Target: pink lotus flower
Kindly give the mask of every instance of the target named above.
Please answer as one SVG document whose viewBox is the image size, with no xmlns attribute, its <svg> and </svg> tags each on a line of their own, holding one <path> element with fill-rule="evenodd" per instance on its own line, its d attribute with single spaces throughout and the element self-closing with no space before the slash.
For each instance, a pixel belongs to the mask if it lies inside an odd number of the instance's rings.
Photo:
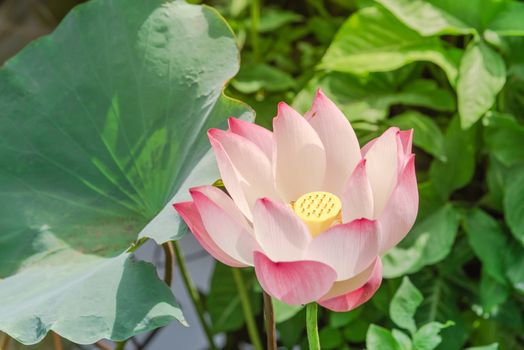
<svg viewBox="0 0 524 350">
<path fill-rule="evenodd" d="M 311 109 L 303 117 L 284 102 L 279 104 L 277 117 L 273 120 L 273 133 L 255 124 L 233 118 L 229 118 L 229 131 L 210 129 L 208 135 L 217 160 L 222 179 L 230 196 L 214 186 L 201 186 L 190 190 L 193 201 L 178 203 L 174 206 L 202 246 L 220 262 L 235 267 L 254 266 L 258 280 L 267 293 L 288 304 L 305 304 L 315 301 L 326 308 L 336 311 L 348 311 L 369 300 L 379 287 L 382 279 L 381 255 L 402 240 L 414 223 L 418 208 L 418 194 L 414 165 L 414 156 L 411 152 L 412 130 L 401 131 L 393 126 L 361 149 L 350 123 L 330 99 L 318 90 Z"/>
</svg>

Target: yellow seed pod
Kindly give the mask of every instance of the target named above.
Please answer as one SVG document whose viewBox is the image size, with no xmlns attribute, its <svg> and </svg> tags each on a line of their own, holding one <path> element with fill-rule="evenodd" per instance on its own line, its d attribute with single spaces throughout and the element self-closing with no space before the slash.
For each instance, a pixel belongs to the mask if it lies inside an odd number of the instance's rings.
<svg viewBox="0 0 524 350">
<path fill-rule="evenodd" d="M 339 217 L 342 207 L 340 199 L 332 193 L 318 191 L 320 192 L 312 192 L 304 194 L 293 203 L 293 209 L 298 216 L 304 221 L 309 228 L 311 235 L 314 237 L 331 226 L 332 223 Z"/>
</svg>

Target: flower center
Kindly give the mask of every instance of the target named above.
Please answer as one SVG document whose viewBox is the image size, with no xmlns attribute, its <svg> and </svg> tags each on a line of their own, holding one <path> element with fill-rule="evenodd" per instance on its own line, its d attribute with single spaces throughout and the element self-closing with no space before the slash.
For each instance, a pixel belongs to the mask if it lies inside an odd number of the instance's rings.
<svg viewBox="0 0 524 350">
<path fill-rule="evenodd" d="M 328 192 L 322 192 L 310 192 L 303 195 L 296 200 L 293 204 L 293 211 L 305 222 L 309 229 L 312 236 L 314 237 L 331 226 L 332 223 L 339 217 L 341 210 L 341 202 L 337 196 Z"/>
</svg>

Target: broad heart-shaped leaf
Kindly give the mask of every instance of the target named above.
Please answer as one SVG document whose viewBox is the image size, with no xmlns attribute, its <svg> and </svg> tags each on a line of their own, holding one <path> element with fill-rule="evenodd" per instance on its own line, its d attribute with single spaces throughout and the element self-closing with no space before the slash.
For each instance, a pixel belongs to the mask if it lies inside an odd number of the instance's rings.
<svg viewBox="0 0 524 350">
<path fill-rule="evenodd" d="M 427 36 L 442 34 L 466 34 L 475 32 L 475 30 L 450 13 L 444 8 L 439 7 L 439 1 L 416 0 L 376 0 L 390 11 L 398 18 L 407 25 L 418 32 L 422 35 Z M 463 4 L 475 2 L 471 0 L 462 2 Z"/>
<path fill-rule="evenodd" d="M 423 300 L 423 296 L 419 290 L 412 284 L 408 277 L 404 277 L 391 302 L 389 311 L 392 321 L 398 326 L 408 330 L 413 334 L 415 333 L 417 329 L 414 318 L 415 312 Z"/>
<path fill-rule="evenodd" d="M 513 116 L 496 113 L 490 113 L 482 120 L 486 126 L 484 136 L 490 152 L 505 166 L 511 166 L 524 161 L 524 125 L 518 122 Z"/>
<path fill-rule="evenodd" d="M 506 184 L 504 202 L 504 213 L 508 226 L 509 226 L 514 237 L 524 246 L 524 200 L 523 202 L 524 194 L 524 164 L 513 168 L 510 172 L 507 179 Z"/>
<path fill-rule="evenodd" d="M 403 350 L 400 345 L 393 336 L 390 331 L 386 329 L 373 324 L 369 326 L 366 337 L 366 348 L 369 350 Z"/>
<path fill-rule="evenodd" d="M 153 264 L 135 261 L 130 254 L 123 253 L 113 258 L 105 258 L 93 255 L 82 254 L 69 248 L 64 242 L 60 241 L 51 233 L 45 233 L 39 236 L 39 246 L 46 249 L 32 257 L 32 266 L 5 280 L 0 285 L 0 328 L 18 341 L 27 344 L 32 344 L 42 339 L 50 329 L 64 337 L 77 343 L 88 344 L 103 338 L 123 340 L 136 334 L 162 326 L 176 318 L 185 324 L 184 318 L 169 288 L 157 278 Z"/>
<path fill-rule="evenodd" d="M 480 294 L 479 292 L 481 310 L 484 315 L 495 315 L 502 304 L 505 303 L 509 296 L 511 289 L 508 285 L 501 284 L 494 279 L 486 272 L 484 267 L 481 274 L 480 287 Z"/>
<path fill-rule="evenodd" d="M 455 116 L 450 122 L 444 136 L 445 161 L 438 159 L 434 159 L 430 168 L 430 176 L 432 183 L 437 190 L 442 199 L 447 199 L 454 191 L 467 185 L 471 180 L 475 171 L 475 164 L 477 128 L 473 127 L 467 130 L 461 130 L 459 117 Z"/>
<path fill-rule="evenodd" d="M 123 253 L 141 230 L 173 197 L 182 199 L 187 186 L 208 182 L 219 175 L 215 172 L 192 177 L 195 166 L 206 169 L 210 158 L 201 159 L 209 148 L 205 132 L 209 127 L 224 127 L 228 116 L 246 116 L 250 113 L 247 107 L 222 95 L 223 86 L 238 70 L 238 51 L 233 33 L 222 18 L 212 9 L 179 1 L 169 3 L 159 0 L 94 0 L 73 10 L 63 21 L 53 34 L 35 42 L 7 63 L 0 73 L 0 277 L 0 296 L 22 296 L 0 307 L 0 330 L 25 343 L 37 343 L 51 328 L 74 342 L 94 341 L 103 337 L 123 339 L 137 332 L 163 325 L 175 318 L 182 319 L 173 297 L 148 264 L 132 262 L 130 254 Z M 155 238 L 158 243 L 178 238 L 178 218 L 173 211 L 164 210 L 140 235 Z M 63 259 L 53 259 L 57 254 L 46 245 L 50 237 L 61 244 L 68 253 Z M 40 276 L 54 275 L 55 279 L 34 278 L 40 270 Z M 90 303 L 96 303 L 104 308 L 83 308 Z M 85 288 L 82 277 L 88 282 Z"/>
<path fill-rule="evenodd" d="M 212 331 L 215 333 L 236 331 L 245 323 L 245 319 L 240 298 L 233 273 L 232 268 L 221 263 L 216 262 L 211 281 L 210 290 L 207 299 L 207 307 L 212 325 Z M 257 315 L 261 310 L 261 299 L 254 293 L 254 286 L 256 282 L 256 278 L 252 269 L 242 269 L 238 271 L 242 273 L 244 283 L 248 293 L 254 315 Z"/>
<path fill-rule="evenodd" d="M 460 218 L 459 212 L 450 204 L 446 204 L 427 217 L 416 223 L 414 227 L 404 241 L 401 247 L 396 247 L 390 250 L 383 258 L 384 270 L 383 272 L 385 277 L 392 278 L 419 271 L 422 267 L 436 263 L 447 257 L 451 250 L 456 237 Z"/>
<path fill-rule="evenodd" d="M 497 343 L 493 343 L 493 344 L 482 346 L 469 347 L 463 350 L 498 350 L 499 348 L 498 344 Z"/>
<path fill-rule="evenodd" d="M 447 75 L 450 82 L 454 86 L 458 71 L 458 61 L 460 57 L 460 50 L 453 50 L 444 48 L 442 42 L 437 37 L 424 37 L 405 25 L 385 9 L 377 7 L 369 7 L 361 10 L 352 15 L 342 26 L 327 51 L 320 64 L 322 69 L 361 74 L 371 72 L 388 71 L 393 70 L 415 61 L 428 61 L 436 64 L 442 68 Z"/>
<path fill-rule="evenodd" d="M 484 270 L 496 281 L 501 284 L 507 284 L 505 273 L 505 255 L 500 253 L 509 250 L 509 242 L 504 232 L 497 221 L 492 217 L 480 209 L 476 208 L 469 212 L 464 218 L 464 228 L 467 234 L 469 243 L 476 255 L 482 262 Z"/>
<path fill-rule="evenodd" d="M 278 323 L 284 322 L 288 320 L 294 316 L 303 309 L 303 305 L 289 305 L 282 302 L 275 298 L 272 298 L 272 303 L 273 305 L 275 322 Z M 334 315 L 339 313 L 332 313 L 329 315 Z"/>
<path fill-rule="evenodd" d="M 387 123 L 392 126 L 396 126 L 404 130 L 414 128 L 413 139 L 413 143 L 428 153 L 445 162 L 446 158 L 444 146 L 444 137 L 437 123 L 431 118 L 419 112 L 410 110 L 387 120 Z"/>
<path fill-rule="evenodd" d="M 308 84 L 297 96 L 293 104 L 297 109 L 304 112 L 310 108 L 316 90 L 320 87 L 331 98 L 335 101 L 350 121 L 363 121 L 374 123 L 387 117 L 391 105 L 399 104 L 424 107 L 439 111 L 449 112 L 455 110 L 454 98 L 449 91 L 438 87 L 433 81 L 420 79 L 401 86 L 396 85 L 405 73 L 402 69 L 397 71 L 384 73 L 372 73 L 364 77 L 360 77 L 349 73 L 333 72 L 322 74 L 312 79 Z"/>
<path fill-rule="evenodd" d="M 468 46 L 460 64 L 460 71 L 457 86 L 458 107 L 461 120 L 461 124 L 463 128 L 469 128 L 492 106 L 495 101 L 496 96 L 504 86 L 506 79 L 506 70 L 504 61 L 500 54 L 495 51 L 482 41 L 472 43 Z"/>
<path fill-rule="evenodd" d="M 440 334 L 441 330 L 454 325 L 454 322 L 450 321 L 444 324 L 437 322 L 431 322 L 423 326 L 414 334 L 413 339 L 413 345 L 414 349 L 421 350 L 433 350 L 442 342 L 442 338 Z"/>
<path fill-rule="evenodd" d="M 427 36 L 448 34 L 449 35 L 457 35 L 472 34 L 477 35 L 487 30 L 493 31 L 501 35 L 524 35 L 524 24 L 521 19 L 524 14 L 524 6 L 521 2 L 515 1 L 480 0 L 457 1 L 451 0 L 377 0 L 405 24 L 422 35 Z"/>
<path fill-rule="evenodd" d="M 524 21 L 521 20 L 524 16 L 524 3 L 517 1 L 505 1 L 500 9 L 489 25 L 487 27 L 488 30 L 496 32 L 500 35 L 509 36 L 520 36 L 524 35 Z"/>
</svg>

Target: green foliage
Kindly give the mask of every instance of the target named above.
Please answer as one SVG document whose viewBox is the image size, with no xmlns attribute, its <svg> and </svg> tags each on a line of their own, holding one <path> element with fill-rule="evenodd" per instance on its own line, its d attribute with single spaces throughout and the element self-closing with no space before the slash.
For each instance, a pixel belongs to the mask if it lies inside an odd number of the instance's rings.
<svg viewBox="0 0 524 350">
<path fill-rule="evenodd" d="M 505 84 L 506 76 L 506 70 L 503 58 L 495 51 L 486 44 L 481 41 L 470 44 L 466 49 L 465 53 L 461 61 L 460 70 L 460 76 L 457 86 L 457 91 L 459 111 L 461 118 L 461 123 L 464 128 L 468 128 L 478 121 L 493 104 L 497 95 Z"/>
<path fill-rule="evenodd" d="M 207 307 L 211 320 L 212 328 L 214 333 L 233 331 L 241 328 L 245 321 L 240 299 L 232 273 L 231 268 L 217 262 L 214 270 L 209 293 L 207 297 Z M 259 313 L 261 309 L 261 301 L 258 295 L 254 291 L 254 287 L 256 280 L 253 271 L 245 270 L 243 272 L 244 281 L 248 290 L 249 298 L 252 303 L 252 308 L 255 314 Z"/>
<path fill-rule="evenodd" d="M 387 123 L 392 126 L 396 126 L 403 130 L 414 129 L 413 144 L 417 146 L 426 152 L 443 162 L 447 162 L 447 157 L 446 157 L 444 137 L 437 123 L 430 117 L 416 111 L 407 111 L 387 120 Z"/>
<path fill-rule="evenodd" d="M 399 344 L 391 333 L 391 332 L 384 328 L 375 325 L 371 325 L 367 333 L 366 340 L 366 345 L 369 350 L 402 350 Z"/>
<path fill-rule="evenodd" d="M 524 40 L 520 18 L 524 7 L 521 2 L 489 0 L 454 1 L 440 0 L 379 0 L 375 1 L 305 1 L 284 5 L 269 1 L 267 16 L 272 17 L 279 10 L 286 19 L 292 11 L 298 16 L 274 30 L 259 32 L 258 57 L 251 39 L 247 9 L 232 20 L 236 31 L 247 34 L 242 42 L 244 65 L 265 64 L 293 78 L 295 84 L 284 89 L 281 78 L 267 78 L 274 73 L 252 77 L 253 93 L 235 85 L 229 90 L 231 94 L 249 102 L 257 111 L 257 123 L 270 128 L 277 101 L 284 100 L 303 113 L 309 108 L 316 89 L 320 88 L 339 105 L 356 130 L 362 145 L 393 124 L 407 130 L 413 127 L 420 200 L 419 215 L 414 227 L 403 242 L 383 257 L 385 282 L 371 302 L 352 312 L 339 314 L 320 311 L 321 331 L 338 339 L 338 329 L 345 339 L 338 348 L 364 348 L 367 334 L 367 348 L 460 350 L 469 347 L 512 349 L 522 348 L 524 338 L 513 328 L 523 320 L 517 316 L 524 310 L 522 295 L 524 289 L 524 259 L 521 181 L 524 159 Z M 285 315 L 279 326 L 283 344 L 288 348 L 304 339 L 303 312 L 276 305 L 279 315 Z M 406 292 L 405 303 L 419 306 L 411 322 L 406 315 L 398 316 L 396 311 L 402 303 L 392 297 L 406 274 L 419 287 L 423 300 L 418 304 L 419 294 Z M 399 329 L 391 329 L 391 320 L 398 323 Z M 455 326 L 443 327 L 451 320 Z M 262 7 L 261 20 L 266 16 Z"/>
<path fill-rule="evenodd" d="M 524 218 L 524 2 L 513 0 L 356 0 L 301 0 L 292 2 L 233 0 L 208 0 L 226 19 L 237 38 L 212 8 L 187 6 L 183 1 L 160 5 L 163 1 L 94 0 L 71 13 L 51 36 L 29 46 L 0 70 L 0 145 L 0 200 L 2 204 L 0 250 L 0 296 L 0 329 L 19 334 L 18 339 L 27 343 L 37 342 L 50 328 L 76 341 L 88 342 L 103 337 L 122 339 L 182 317 L 175 300 L 147 263 L 135 262 L 128 246 L 138 246 L 149 237 L 160 243 L 183 235 L 169 203 L 186 199 L 188 186 L 214 182 L 218 177 L 203 130 L 212 127 L 225 128 L 227 115 L 250 117 L 249 108 L 220 94 L 226 81 L 232 79 L 225 93 L 254 107 L 258 124 L 270 128 L 279 101 L 286 101 L 302 112 L 307 110 L 318 87 L 337 103 L 355 128 L 362 145 L 393 125 L 413 130 L 420 203 L 417 223 L 403 242 L 383 257 L 385 280 L 371 301 L 349 313 L 333 313 L 319 308 L 320 340 L 324 349 L 469 350 L 524 349 Z M 227 332 L 227 348 L 237 348 L 248 340 L 244 318 L 229 268 L 217 264 L 205 301 L 214 332 Z M 305 345 L 305 310 L 274 301 L 280 345 L 288 349 Z M 250 270 L 244 276 L 259 328 L 263 325 L 259 289 Z M 68 286 L 59 290 L 62 312 L 49 316 L 57 286 Z M 78 299 L 100 292 L 100 305 L 78 303 Z M 35 295 L 40 296 L 34 310 L 20 308 Z M 100 317 L 112 327 L 101 329 L 95 318 Z M 240 47 L 242 63 L 238 76 L 238 51 Z M 79 322 L 90 332 L 79 334 Z M 104 284 L 104 293 L 94 288 Z"/>
<path fill-rule="evenodd" d="M 423 296 L 416 288 L 407 277 L 403 277 L 402 283 L 392 299 L 389 310 L 390 316 L 394 323 L 399 326 L 410 331 L 412 335 L 416 333 L 416 327 L 414 317 L 416 310 L 423 300 Z"/>
<path fill-rule="evenodd" d="M 524 246 L 524 200 L 523 202 L 524 194 L 524 167 L 520 166 L 512 169 L 507 178 L 507 185 L 505 189 L 504 208 L 504 213 L 508 224 L 514 237 Z"/>
<path fill-rule="evenodd" d="M 384 267 L 384 275 L 387 277 L 398 277 L 408 273 L 412 273 L 418 271 L 424 266 L 434 264 L 446 258 L 451 251 L 456 237 L 460 219 L 460 215 L 453 206 L 448 204 L 436 210 L 430 215 L 416 223 L 410 234 L 403 243 L 404 247 L 400 246 L 392 249 L 383 257 Z"/>
<path fill-rule="evenodd" d="M 457 56 L 460 52 L 447 50 L 437 38 L 425 38 L 407 27 L 389 12 L 378 7 L 368 7 L 359 11 L 350 17 L 339 30 L 321 62 L 320 67 L 324 69 L 361 74 L 371 72 L 394 70 L 414 61 L 428 61 L 439 65 L 446 73 L 450 81 L 454 82 L 457 76 Z"/>
<path fill-rule="evenodd" d="M 441 343 L 442 339 L 440 333 L 442 329 L 452 326 L 453 322 L 449 321 L 444 324 L 439 322 L 432 321 L 425 324 L 418 329 L 414 319 L 414 316 L 423 299 L 423 295 L 411 282 L 408 277 L 404 277 L 400 286 L 397 290 L 391 301 L 389 313 L 392 320 L 399 327 L 409 330 L 411 338 L 400 330 L 394 329 L 390 331 L 386 329 L 372 324 L 368 330 L 366 341 L 366 345 L 369 349 L 430 350 L 434 349 Z"/>
<path fill-rule="evenodd" d="M 320 313 L 321 334 L 344 338 L 338 348 L 458 350 L 469 347 L 511 349 L 523 348 L 524 338 L 514 328 L 522 322 L 524 282 L 524 258 L 522 210 L 522 178 L 524 159 L 524 43 L 521 16 L 524 6 L 518 1 L 477 0 L 465 1 L 432 0 L 304 1 L 286 5 L 270 1 L 262 8 L 260 21 L 281 11 L 280 18 L 290 18 L 278 28 L 258 33 L 258 56 L 251 38 L 247 6 L 243 13 L 228 17 L 241 38 L 244 63 L 247 67 L 262 64 L 272 67 L 280 73 L 257 74 L 251 78 L 251 93 L 242 86 L 230 87 L 230 94 L 249 102 L 257 112 L 257 123 L 270 128 L 277 101 L 285 100 L 302 113 L 309 108 L 317 87 L 321 88 L 341 108 L 356 130 L 362 145 L 393 125 L 414 130 L 414 148 L 420 197 L 420 211 L 415 226 L 403 242 L 383 257 L 385 282 L 370 303 L 348 313 Z M 290 348 L 304 338 L 304 312 L 276 304 L 282 345 Z M 415 294 L 405 281 L 394 299 L 395 292 L 406 274 L 421 290 Z M 282 83 L 288 80 L 281 72 L 294 79 L 294 85 Z M 392 328 L 391 320 L 403 330 Z M 417 305 L 417 312 L 406 311 Z M 221 10 L 227 16 L 228 6 Z"/>
</svg>

